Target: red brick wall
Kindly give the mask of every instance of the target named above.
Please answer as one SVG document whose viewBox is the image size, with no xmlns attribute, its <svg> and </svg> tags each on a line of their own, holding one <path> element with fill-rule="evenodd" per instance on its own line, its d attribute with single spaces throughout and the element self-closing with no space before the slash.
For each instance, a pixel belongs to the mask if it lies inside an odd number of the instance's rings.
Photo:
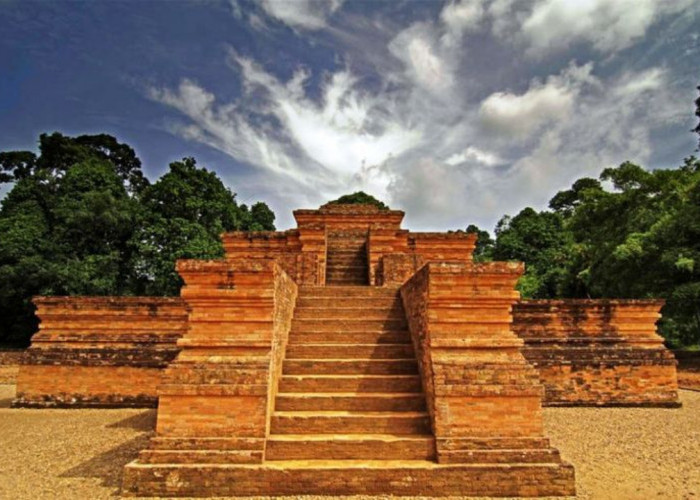
<svg viewBox="0 0 700 500">
<path fill-rule="evenodd" d="M 15 384 L 16 381 L 20 363 L 23 356 L 24 350 L 12 349 L 7 351 L 0 350 L 0 384 Z"/>
<path fill-rule="evenodd" d="M 500 263 L 475 264 L 470 262 L 427 264 L 402 286 L 401 293 L 418 359 L 436 441 L 438 461 L 442 463 L 458 463 L 473 460 L 474 450 L 479 449 L 497 460 L 504 457 L 501 443 L 508 443 L 508 448 L 538 457 L 548 456 L 547 461 L 560 464 L 556 450 L 551 450 L 543 432 L 541 400 L 543 391 L 537 373 L 521 354 L 522 341 L 511 330 L 511 307 L 519 298 L 514 286 L 523 269 L 522 264 Z"/>
<path fill-rule="evenodd" d="M 656 322 L 660 317 L 659 311 L 664 302 L 656 300 L 527 300 L 515 304 L 513 331 L 526 342 L 522 353 L 539 371 L 541 381 L 545 388 L 545 405 L 649 405 L 674 406 L 678 404 L 676 371 L 676 362 L 671 352 L 663 346 L 662 338 L 656 333 Z"/>
<path fill-rule="evenodd" d="M 190 438 L 205 439 L 212 454 L 224 451 L 240 462 L 256 463 L 261 461 L 272 403 L 295 304 L 297 286 L 273 259 L 241 258 L 237 260 L 198 261 L 194 260 L 178 260 L 177 270 L 186 282 L 181 294 L 190 309 L 188 331 L 178 342 L 181 351 L 165 372 L 161 388 L 156 432 L 159 440 L 168 440 L 175 464 L 186 460 L 187 452 L 178 447 L 185 446 Z M 148 460 L 147 450 L 141 459 Z"/>
<path fill-rule="evenodd" d="M 222 241 L 228 261 L 255 258 L 270 258 L 275 259 L 280 267 L 297 283 L 311 285 L 320 283 L 321 270 L 320 266 L 325 259 L 325 234 L 321 234 L 323 246 L 320 250 L 316 244 L 310 244 L 309 239 L 315 239 L 306 231 L 290 230 L 283 232 L 264 231 L 256 232 L 230 232 L 222 235 Z"/>
<path fill-rule="evenodd" d="M 177 298 L 112 297 L 38 297 L 34 299 L 41 327 L 32 339 L 32 345 L 24 354 L 18 376 L 15 406 L 153 406 L 157 403 L 156 387 L 161 373 L 178 352 L 176 341 L 186 331 L 187 311 L 183 301 Z"/>
</svg>

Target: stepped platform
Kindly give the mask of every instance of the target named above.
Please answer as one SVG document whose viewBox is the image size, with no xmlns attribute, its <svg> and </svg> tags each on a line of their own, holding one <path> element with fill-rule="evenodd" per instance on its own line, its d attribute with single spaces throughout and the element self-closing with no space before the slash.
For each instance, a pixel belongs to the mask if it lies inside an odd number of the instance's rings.
<svg viewBox="0 0 700 500">
<path fill-rule="evenodd" d="M 189 496 L 358 495 L 386 494 L 440 496 L 465 495 L 519 496 L 564 495 L 573 493 L 573 467 L 564 463 L 545 438 L 473 440 L 447 446 L 472 449 L 441 454 L 459 463 L 439 463 L 437 444 L 412 338 L 398 288 L 380 288 L 336 283 L 332 286 L 299 288 L 263 450 L 256 449 L 255 439 L 246 445 L 240 439 L 156 438 L 125 471 L 123 490 L 124 495 Z"/>
<path fill-rule="evenodd" d="M 290 460 L 251 465 L 180 464 L 132 464 L 128 466 L 124 487 L 128 496 L 186 496 L 193 497 L 226 496 L 331 495 L 459 496 L 529 497 L 573 495 L 574 467 L 555 464 L 453 464 L 445 465 L 423 460 Z"/>
<path fill-rule="evenodd" d="M 232 232 L 222 235 L 225 259 L 177 261 L 177 271 L 185 284 L 179 298 L 36 298 L 41 326 L 19 368 L 17 406 L 159 406 L 155 438 L 123 472 L 124 496 L 259 496 L 298 495 L 553 496 L 574 494 L 574 472 L 544 436 L 542 405 L 610 405 L 673 406 L 677 404 L 676 365 L 655 330 L 661 301 L 522 301 L 515 287 L 524 266 L 510 262 L 474 263 L 472 258 L 477 236 L 461 232 L 417 233 L 400 228 L 404 213 L 374 206 L 327 204 L 317 210 L 295 210 L 297 228 L 281 232 Z"/>
</svg>

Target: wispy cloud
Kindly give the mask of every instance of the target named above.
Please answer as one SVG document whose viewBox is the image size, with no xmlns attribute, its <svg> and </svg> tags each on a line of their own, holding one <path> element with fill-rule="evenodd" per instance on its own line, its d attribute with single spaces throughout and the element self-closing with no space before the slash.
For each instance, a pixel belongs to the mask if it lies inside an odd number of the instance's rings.
<svg viewBox="0 0 700 500">
<path fill-rule="evenodd" d="M 323 28 L 326 24 L 327 18 L 340 8 L 345 0 L 261 0 L 260 4 L 267 14 L 275 19 L 295 28 L 315 30 Z"/>
<path fill-rule="evenodd" d="M 674 91 L 666 68 L 654 64 L 636 71 L 622 66 L 616 71 L 598 72 L 596 61 L 573 62 L 525 75 L 505 72 L 496 64 L 473 67 L 481 42 L 503 47 L 504 68 L 527 55 L 565 52 L 577 42 L 587 43 L 596 51 L 612 53 L 634 45 L 660 16 L 678 11 L 653 0 L 640 0 L 626 11 L 616 3 L 594 0 L 569 4 L 561 0 L 472 0 L 448 3 L 431 18 L 396 24 L 375 16 L 372 21 L 344 15 L 340 2 L 325 3 L 323 9 L 311 2 L 267 2 L 262 3 L 265 14 L 298 30 L 322 31 L 339 56 L 340 69 L 317 68 L 307 61 L 289 78 L 280 78 L 271 66 L 230 50 L 229 62 L 245 91 L 232 102 L 222 102 L 204 86 L 186 78 L 175 88 L 151 88 L 149 97 L 181 112 L 184 121 L 170 126 L 173 133 L 209 145 L 258 169 L 259 177 L 246 181 L 261 187 L 287 209 L 317 204 L 352 190 L 363 189 L 406 211 L 410 226 L 425 229 L 464 228 L 470 221 L 490 226 L 500 214 L 517 211 L 527 204 L 540 204 L 580 175 L 595 175 L 599 169 L 629 159 L 645 162 L 651 152 L 650 136 L 655 129 L 677 119 L 686 103 L 671 97 Z M 473 85 L 481 72 L 490 72 L 487 87 Z M 499 74 L 518 77 L 519 81 L 497 78 Z M 367 84 L 367 68 L 372 68 L 372 85 Z M 371 52 L 365 40 L 373 40 Z M 275 182 L 280 189 L 268 189 Z"/>
</svg>

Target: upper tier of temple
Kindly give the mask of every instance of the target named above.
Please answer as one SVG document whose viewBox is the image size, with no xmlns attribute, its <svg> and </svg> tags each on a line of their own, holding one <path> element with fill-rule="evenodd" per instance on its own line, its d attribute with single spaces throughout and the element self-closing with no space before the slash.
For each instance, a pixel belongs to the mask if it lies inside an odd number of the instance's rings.
<svg viewBox="0 0 700 500">
<path fill-rule="evenodd" d="M 401 283 L 425 263 L 443 261 L 471 261 L 477 235 L 463 232 L 412 232 L 401 228 L 404 211 L 382 209 L 370 204 L 337 204 L 329 203 L 317 209 L 301 209 L 293 212 L 298 228 L 277 232 L 231 232 L 221 235 L 227 259 L 272 257 L 277 259 L 282 268 L 299 284 L 321 285 L 338 283 L 380 285 Z"/>
</svg>

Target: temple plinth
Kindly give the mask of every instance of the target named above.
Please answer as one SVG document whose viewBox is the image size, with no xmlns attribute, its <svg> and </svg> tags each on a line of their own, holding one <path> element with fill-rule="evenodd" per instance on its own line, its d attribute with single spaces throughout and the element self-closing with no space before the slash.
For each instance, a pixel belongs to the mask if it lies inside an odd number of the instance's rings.
<svg viewBox="0 0 700 500">
<path fill-rule="evenodd" d="M 108 403 L 158 402 L 156 437 L 124 471 L 123 494 L 136 496 L 241 496 L 382 494 L 440 496 L 557 496 L 574 494 L 574 471 L 550 444 L 543 430 L 542 407 L 547 404 L 630 405 L 677 405 L 675 365 L 656 332 L 659 301 L 521 301 L 515 286 L 524 269 L 520 263 L 475 263 L 472 259 L 476 236 L 468 233 L 414 233 L 401 228 L 403 212 L 366 205 L 326 205 L 319 209 L 294 211 L 298 228 L 282 232 L 233 232 L 222 235 L 226 258 L 214 261 L 181 260 L 176 266 L 185 283 L 180 299 L 110 299 L 104 302 L 81 298 L 38 299 L 41 329 L 20 372 L 17 405 L 36 406 L 75 402 Z M 118 379 L 128 361 L 132 375 L 150 381 L 138 395 Z M 144 348 L 141 357 L 118 356 L 124 342 Z M 52 386 L 44 381 L 59 367 L 64 378 Z"/>
</svg>

